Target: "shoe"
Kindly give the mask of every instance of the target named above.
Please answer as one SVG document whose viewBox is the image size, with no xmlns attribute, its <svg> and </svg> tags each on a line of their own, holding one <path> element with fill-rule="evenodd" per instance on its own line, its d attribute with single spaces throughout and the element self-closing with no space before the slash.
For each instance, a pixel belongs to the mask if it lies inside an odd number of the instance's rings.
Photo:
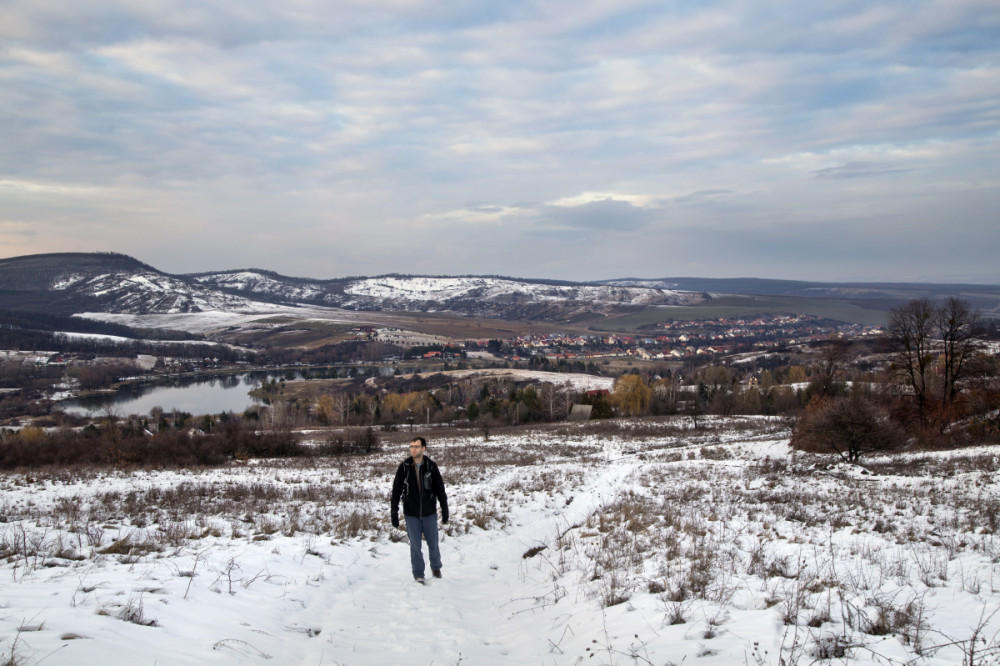
<svg viewBox="0 0 1000 666">
<path fill-rule="evenodd" d="M 442 574 L 440 569 L 434 569 L 433 571 L 432 569 L 433 576 L 436 578 L 442 578 Z"/>
<path fill-rule="evenodd" d="M 415 576 L 414 578 L 415 582 L 419 583 L 420 584 L 425 584 L 425 578 L 422 576 Z"/>
</svg>

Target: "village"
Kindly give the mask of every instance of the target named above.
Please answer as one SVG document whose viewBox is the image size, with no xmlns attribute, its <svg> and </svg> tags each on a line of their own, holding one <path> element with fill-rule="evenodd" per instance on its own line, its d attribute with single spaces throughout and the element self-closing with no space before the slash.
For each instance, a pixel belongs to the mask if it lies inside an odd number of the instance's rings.
<svg viewBox="0 0 1000 666">
<path fill-rule="evenodd" d="M 545 360 L 551 363 L 557 362 L 629 357 L 644 360 L 712 359 L 734 354 L 837 339 L 848 340 L 876 337 L 884 334 L 884 327 L 846 323 L 804 314 L 771 314 L 751 318 L 739 317 L 665 322 L 636 334 L 617 333 L 589 334 L 554 333 L 547 335 L 521 334 L 504 340 L 490 339 L 450 340 L 442 336 L 423 334 L 396 328 L 357 327 L 354 332 L 356 340 L 386 342 L 407 351 L 386 356 L 384 361 L 421 360 L 459 361 L 474 358 L 515 363 Z M 132 359 L 139 370 L 168 372 L 209 370 L 235 365 L 245 368 L 252 364 L 244 360 L 209 357 L 180 357 L 139 354 Z M 65 365 L 69 362 L 92 366 L 123 362 L 123 358 L 43 351 L 0 351 L 0 357 L 6 364 L 39 365 Z"/>
<path fill-rule="evenodd" d="M 838 339 L 850 340 L 884 335 L 884 327 L 839 322 L 810 315 L 772 314 L 749 318 L 739 317 L 665 322 L 638 334 L 615 333 L 578 335 L 557 333 L 548 335 L 521 335 L 497 345 L 495 341 L 467 341 L 463 346 L 468 349 L 486 349 L 510 362 L 529 361 L 533 358 L 543 357 L 550 362 L 629 357 L 645 360 L 661 360 L 710 359 L 743 352 L 772 349 L 790 345 Z M 436 355 L 456 357 L 453 347 L 440 352 L 427 352 L 429 358 Z"/>
</svg>

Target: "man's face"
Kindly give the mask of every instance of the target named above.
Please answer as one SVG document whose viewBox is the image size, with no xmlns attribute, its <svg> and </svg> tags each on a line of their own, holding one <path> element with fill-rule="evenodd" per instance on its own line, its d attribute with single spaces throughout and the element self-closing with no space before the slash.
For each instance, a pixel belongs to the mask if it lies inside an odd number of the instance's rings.
<svg viewBox="0 0 1000 666">
<path fill-rule="evenodd" d="M 418 441 L 413 441 L 415 442 L 411 442 L 409 447 L 410 453 L 413 459 L 417 461 L 421 460 L 426 447 L 422 446 Z"/>
</svg>

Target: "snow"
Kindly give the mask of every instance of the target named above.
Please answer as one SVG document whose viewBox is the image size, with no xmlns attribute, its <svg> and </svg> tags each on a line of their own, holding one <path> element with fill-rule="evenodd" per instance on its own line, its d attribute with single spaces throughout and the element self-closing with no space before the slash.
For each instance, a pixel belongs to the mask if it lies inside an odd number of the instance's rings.
<svg viewBox="0 0 1000 666">
<path fill-rule="evenodd" d="M 463 379 L 475 376 L 484 378 L 501 379 L 508 379 L 516 381 L 528 381 L 545 382 L 560 386 L 566 386 L 575 390 L 598 390 L 602 389 L 611 390 L 614 384 L 614 378 L 603 377 L 582 373 L 559 373 L 518 369 L 494 368 L 496 369 L 474 369 L 442 371 L 438 374 L 457 379 Z"/>
<path fill-rule="evenodd" d="M 56 335 L 71 339 L 80 339 L 99 340 L 120 343 L 134 342 L 136 340 L 127 337 L 105 334 L 70 332 L 63 331 L 54 333 Z"/>
<path fill-rule="evenodd" d="M 405 277 L 385 276 L 354 281 L 345 288 L 345 292 L 351 295 L 377 299 L 400 299 L 410 301 L 449 301 L 453 299 L 472 298 L 488 301 L 517 295 L 525 297 L 530 301 L 553 302 L 570 300 L 602 303 L 635 305 L 670 301 L 687 301 L 696 296 L 690 293 L 656 288 L 604 285 L 550 285 L 497 278 L 475 277 Z"/>
<path fill-rule="evenodd" d="M 63 290 L 67 289 L 85 278 L 85 276 L 77 274 L 68 274 L 63 276 L 52 284 L 50 288 L 53 290 Z"/>
<path fill-rule="evenodd" d="M 702 301 L 703 294 L 664 288 L 658 283 L 628 285 L 604 284 L 548 284 L 508 278 L 462 277 L 388 276 L 350 280 L 340 292 L 340 282 L 305 280 L 252 270 L 234 271 L 187 276 L 174 276 L 144 269 L 135 271 L 114 271 L 84 276 L 69 272 L 55 279 L 51 289 L 70 290 L 79 295 L 99 297 L 102 301 L 100 308 L 111 312 L 135 315 L 181 315 L 194 312 L 244 313 L 282 307 L 246 297 L 254 294 L 269 301 L 277 299 L 286 304 L 307 302 L 362 311 L 452 310 L 463 312 L 483 310 L 494 315 L 528 304 L 563 304 L 574 308 L 589 307 L 688 304 Z"/>
<path fill-rule="evenodd" d="M 105 273 L 92 276 L 83 281 L 74 276 L 70 276 L 57 282 L 57 287 L 63 290 L 73 286 L 78 293 L 87 295 L 114 299 L 106 306 L 111 310 L 136 314 L 178 314 L 194 311 L 238 311 L 250 309 L 267 309 L 270 305 L 211 289 L 206 289 L 178 278 L 151 271 Z"/>
<path fill-rule="evenodd" d="M 186 345 L 223 346 L 233 349 L 249 351 L 249 348 L 226 344 L 208 340 L 155 340 L 130 338 L 119 336 L 105 334 L 70 332 L 55 332 L 56 335 L 72 339 L 87 339 L 100 340 L 121 343 L 126 343 L 141 342 L 146 345 L 159 346 Z"/>
<path fill-rule="evenodd" d="M 778 420 L 708 420 L 708 429 L 693 430 L 689 419 L 621 423 L 616 435 L 594 423 L 483 437 L 439 434 L 427 451 L 442 466 L 453 517 L 441 536 L 444 578 L 419 587 L 411 580 L 405 534 L 388 526 L 387 492 L 405 443 L 372 457 L 265 462 L 208 470 L 4 474 L 0 504 L 0 652 L 28 664 L 478 664 L 773 664 L 818 663 L 818 645 L 834 651 L 842 637 L 848 648 L 834 663 L 948 666 L 964 662 L 963 647 L 982 623 L 980 655 L 997 655 L 1000 550 L 986 521 L 999 501 L 994 447 L 927 457 L 950 470 L 935 475 L 894 467 L 891 459 L 873 459 L 873 473 L 791 453 Z M 881 612 L 893 630 L 877 635 L 866 633 Z M 127 536 L 135 547 L 131 553 L 106 549 Z M 900 614 L 906 608 L 923 613 L 909 623 Z M 623 602 L 606 604 L 617 592 Z"/>
<path fill-rule="evenodd" d="M 140 328 L 160 328 L 186 331 L 196 333 L 207 333 L 235 326 L 242 326 L 258 322 L 263 319 L 278 317 L 287 317 L 301 319 L 318 316 L 330 321 L 350 321 L 340 316 L 340 311 L 325 308 L 282 306 L 263 303 L 258 303 L 253 307 L 230 310 L 211 310 L 199 312 L 161 314 L 136 314 L 92 312 L 81 313 L 75 316 Z"/>
<path fill-rule="evenodd" d="M 254 271 L 236 271 L 224 273 L 217 273 L 195 277 L 195 281 L 238 290 L 250 290 L 259 293 L 279 294 L 286 298 L 306 300 L 323 296 L 325 292 L 321 285 L 313 283 L 288 282 Z"/>
</svg>

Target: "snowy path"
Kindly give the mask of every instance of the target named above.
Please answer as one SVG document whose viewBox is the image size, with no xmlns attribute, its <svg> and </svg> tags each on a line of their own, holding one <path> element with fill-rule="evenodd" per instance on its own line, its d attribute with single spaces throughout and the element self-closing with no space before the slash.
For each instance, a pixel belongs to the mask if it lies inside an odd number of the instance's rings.
<svg viewBox="0 0 1000 666">
<path fill-rule="evenodd" d="M 623 480 L 638 467 L 633 461 L 621 460 L 603 465 L 602 470 L 575 492 L 573 502 L 567 507 L 541 503 L 511 507 L 511 524 L 502 530 L 477 531 L 463 536 L 443 537 L 441 544 L 445 578 L 420 586 L 411 580 L 407 542 L 377 544 L 371 550 L 377 561 L 337 575 L 338 584 L 330 586 L 319 642 L 306 654 L 302 664 L 346 664 L 569 663 L 554 648 L 563 632 L 572 631 L 568 616 L 551 618 L 541 610 L 554 588 L 549 576 L 522 558 L 526 551 L 549 540 L 615 498 Z"/>
</svg>

